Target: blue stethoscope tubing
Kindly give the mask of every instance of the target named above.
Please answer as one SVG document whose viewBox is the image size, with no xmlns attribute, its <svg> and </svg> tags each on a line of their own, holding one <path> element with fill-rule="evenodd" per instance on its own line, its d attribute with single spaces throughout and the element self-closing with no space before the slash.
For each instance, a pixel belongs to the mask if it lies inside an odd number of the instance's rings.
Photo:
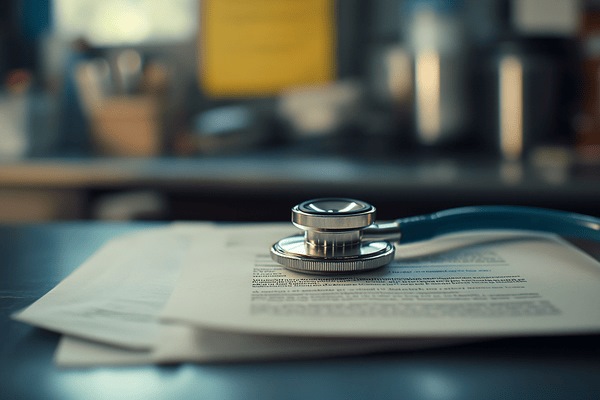
<svg viewBox="0 0 600 400">
<path fill-rule="evenodd" d="M 342 273 L 371 270 L 388 264 L 394 259 L 395 243 L 404 244 L 428 240 L 445 234 L 483 230 L 508 230 L 532 231 L 600 242 L 600 219 L 586 215 L 557 210 L 522 206 L 490 205 L 461 207 L 437 212 L 431 214 L 404 218 L 379 223 L 375 221 L 375 207 L 358 200 L 342 198 L 326 198 L 306 201 L 292 208 L 292 222 L 305 233 L 280 239 L 271 248 L 271 258 L 288 269 L 310 273 Z"/>
<path fill-rule="evenodd" d="M 557 234 L 562 236 L 589 240 L 600 241 L 600 219 L 591 216 L 557 210 L 520 206 L 470 206 L 450 209 L 420 216 L 396 219 L 402 234 L 401 243 L 408 243 L 430 239 L 440 235 L 466 231 L 489 229 L 502 229 L 536 231 Z"/>
</svg>

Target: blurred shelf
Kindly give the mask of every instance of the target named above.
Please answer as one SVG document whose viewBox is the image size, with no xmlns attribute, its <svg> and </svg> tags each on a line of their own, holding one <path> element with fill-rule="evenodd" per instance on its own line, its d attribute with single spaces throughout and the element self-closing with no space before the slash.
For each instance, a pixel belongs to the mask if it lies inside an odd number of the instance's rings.
<svg viewBox="0 0 600 400">
<path fill-rule="evenodd" d="M 327 157 L 264 153 L 251 155 L 185 158 L 43 158 L 0 162 L 0 189 L 38 190 L 42 189 L 87 192 L 135 190 L 152 190 L 168 195 L 173 202 L 173 208 L 179 205 L 182 216 L 174 212 L 171 217 L 214 219 L 257 220 L 264 219 L 264 213 L 252 209 L 256 215 L 243 214 L 261 202 L 265 205 L 288 210 L 295 201 L 318 196 L 340 196 L 361 198 L 379 205 L 380 217 L 397 216 L 399 206 L 403 206 L 407 213 L 463 204 L 497 203 L 545 206 L 597 214 L 600 197 L 600 165 L 582 165 L 575 163 L 549 163 L 545 166 L 517 163 L 503 163 L 486 158 L 444 157 L 422 158 L 403 156 L 396 160 L 388 159 L 379 160 L 347 156 Z M 230 218 L 218 210 L 233 207 L 239 210 Z M 198 205 L 197 213 L 184 214 L 184 208 L 193 208 Z M 213 213 L 201 211 L 202 205 L 213 206 Z M 289 217 L 287 210 L 283 218 Z"/>
</svg>

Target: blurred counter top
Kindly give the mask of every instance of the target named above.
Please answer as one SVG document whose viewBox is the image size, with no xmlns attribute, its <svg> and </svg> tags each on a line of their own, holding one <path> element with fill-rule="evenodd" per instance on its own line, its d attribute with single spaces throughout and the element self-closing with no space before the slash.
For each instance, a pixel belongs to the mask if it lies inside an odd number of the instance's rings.
<svg viewBox="0 0 600 400">
<path fill-rule="evenodd" d="M 378 206 L 380 218 L 391 218 L 411 213 L 434 211 L 439 208 L 471 204 L 518 204 L 558 208 L 597 215 L 600 196 L 600 164 L 550 160 L 533 163 L 507 163 L 484 157 L 420 157 L 410 155 L 379 159 L 348 156 L 315 156 L 266 152 L 246 155 L 182 158 L 36 158 L 13 161 L 0 161 L 0 190 L 47 190 L 86 194 L 86 201 L 99 194 L 122 191 L 141 190 L 155 191 L 167 197 L 170 205 L 168 219 L 255 220 L 286 220 L 289 216 L 289 208 L 299 201 L 313 197 L 336 196 L 361 198 Z"/>
</svg>

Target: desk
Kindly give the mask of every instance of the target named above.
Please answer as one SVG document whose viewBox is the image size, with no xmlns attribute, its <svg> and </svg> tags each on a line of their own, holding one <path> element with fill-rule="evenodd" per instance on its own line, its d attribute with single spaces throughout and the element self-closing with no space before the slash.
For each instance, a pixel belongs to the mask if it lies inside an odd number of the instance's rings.
<svg viewBox="0 0 600 400">
<path fill-rule="evenodd" d="M 55 367 L 52 359 L 59 337 L 55 334 L 9 320 L 10 314 L 28 305 L 55 286 L 108 239 L 122 233 L 147 228 L 149 224 L 97 223 L 80 222 L 36 225 L 0 225 L 0 397 L 9 399 L 113 399 L 193 398 L 260 399 L 302 398 L 353 399 L 417 398 L 425 399 L 600 399 L 600 336 L 507 339 L 430 350 L 322 360 L 230 364 L 151 366 L 65 370 Z"/>
</svg>

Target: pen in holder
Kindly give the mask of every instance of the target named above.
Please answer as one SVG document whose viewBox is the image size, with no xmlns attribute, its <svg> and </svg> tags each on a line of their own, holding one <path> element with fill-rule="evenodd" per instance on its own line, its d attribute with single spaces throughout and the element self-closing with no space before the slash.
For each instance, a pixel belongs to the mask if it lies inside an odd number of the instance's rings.
<svg viewBox="0 0 600 400">
<path fill-rule="evenodd" d="M 159 64 L 148 64 L 142 73 L 141 65 L 135 68 L 130 65 L 136 60 L 141 64 L 141 60 L 133 51 L 125 51 L 117 60 L 118 79 L 113 79 L 113 72 L 108 62 L 102 58 L 80 64 L 77 73 L 78 90 L 83 107 L 91 125 L 91 142 L 95 154 L 106 156 L 157 156 L 161 154 L 164 146 L 163 120 L 164 100 L 167 84 L 167 72 L 165 67 Z M 115 81 L 119 83 L 116 88 Z"/>
<path fill-rule="evenodd" d="M 159 156 L 163 147 L 163 140 L 161 126 L 161 109 L 159 99 L 152 96 L 141 95 L 139 96 L 116 96 L 105 99 L 99 106 L 92 118 L 92 142 L 94 150 L 97 154 L 112 156 Z"/>
</svg>

